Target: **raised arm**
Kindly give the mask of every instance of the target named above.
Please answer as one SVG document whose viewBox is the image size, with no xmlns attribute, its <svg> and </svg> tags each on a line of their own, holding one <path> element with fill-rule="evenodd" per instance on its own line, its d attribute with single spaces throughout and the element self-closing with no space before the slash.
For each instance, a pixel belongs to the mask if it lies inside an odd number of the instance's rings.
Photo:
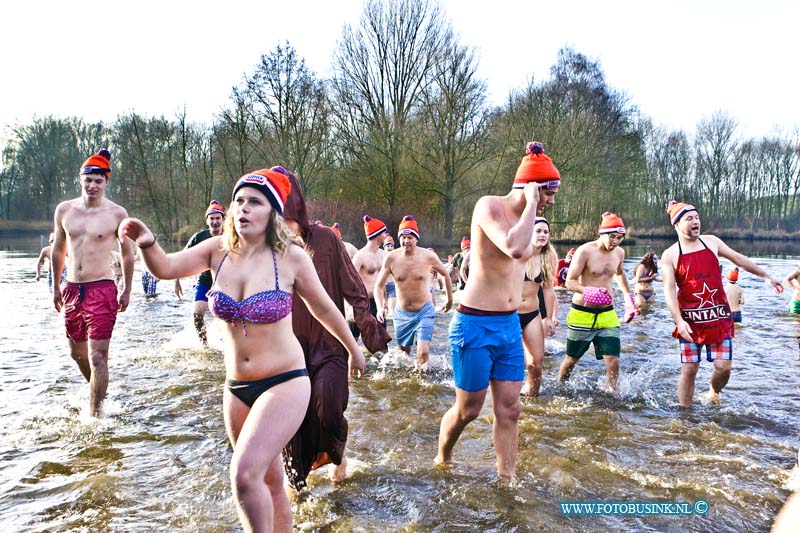
<svg viewBox="0 0 800 533">
<path fill-rule="evenodd" d="M 314 268 L 311 258 L 298 247 L 290 246 L 288 253 L 295 273 L 294 288 L 295 294 L 302 298 L 310 313 L 335 337 L 339 340 L 349 353 L 350 376 L 359 377 L 365 372 L 365 361 L 364 356 L 350 331 L 344 318 L 325 290 Z"/>
<path fill-rule="evenodd" d="M 212 258 L 215 251 L 219 250 L 220 237 L 213 237 L 206 240 L 194 247 L 170 254 L 166 254 L 158 244 L 155 236 L 143 222 L 135 218 L 126 218 L 120 225 L 118 231 L 118 237 L 122 240 L 129 238 L 137 244 L 148 271 L 155 277 L 162 280 L 196 275 L 210 268 Z"/>
<path fill-rule="evenodd" d="M 505 222 L 505 218 L 500 211 L 500 206 L 495 198 L 485 197 L 478 201 L 475 210 L 481 212 L 477 213 L 478 224 L 484 233 L 502 253 L 513 259 L 527 259 L 532 253 L 531 242 L 539 195 L 539 187 L 537 183 L 532 182 L 527 184 L 523 190 L 526 198 L 526 204 L 518 222 L 509 228 Z"/>
</svg>

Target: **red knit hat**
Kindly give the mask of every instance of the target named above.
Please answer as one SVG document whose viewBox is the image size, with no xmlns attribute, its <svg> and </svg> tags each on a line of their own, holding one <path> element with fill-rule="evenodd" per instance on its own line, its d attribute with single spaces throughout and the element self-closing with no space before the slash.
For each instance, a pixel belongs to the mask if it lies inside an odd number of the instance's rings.
<svg viewBox="0 0 800 533">
<path fill-rule="evenodd" d="M 244 175 L 238 180 L 233 190 L 232 199 L 239 190 L 244 187 L 252 187 L 257 189 L 265 195 L 273 207 L 282 215 L 284 206 L 286 199 L 291 191 L 291 184 L 288 178 L 282 173 L 269 169 L 263 168 Z"/>
<path fill-rule="evenodd" d="M 414 235 L 419 241 L 420 236 L 416 220 L 410 215 L 405 215 L 399 226 L 398 236 L 400 237 L 404 235 Z"/>
<path fill-rule="evenodd" d="M 341 239 L 342 239 L 342 235 L 340 230 L 340 226 L 338 222 L 336 222 L 331 226 L 331 230 Z"/>
<path fill-rule="evenodd" d="M 387 233 L 387 234 L 384 240 L 383 246 L 390 245 L 393 247 L 395 246 L 395 242 L 392 236 Z"/>
<path fill-rule="evenodd" d="M 387 227 L 382 221 L 373 218 L 368 215 L 363 216 L 365 236 L 369 240 L 371 240 L 378 236 L 387 231 Z"/>
<path fill-rule="evenodd" d="M 602 216 L 602 220 L 599 229 L 599 234 L 620 233 L 624 235 L 626 231 L 622 219 L 616 214 L 609 212 L 605 212 Z"/>
<path fill-rule="evenodd" d="M 107 180 L 110 176 L 110 167 L 111 153 L 106 149 L 101 149 L 98 153 L 91 156 L 82 164 L 80 171 L 80 175 L 97 174 L 103 174 Z"/>
<path fill-rule="evenodd" d="M 560 185 L 560 174 L 550 158 L 544 154 L 543 144 L 537 141 L 533 141 L 528 143 L 526 147 L 526 155 L 522 160 L 517 170 L 513 186 L 513 188 L 524 188 L 527 183 L 532 182 L 541 183 L 543 187 L 551 190 L 558 189 Z"/>
<path fill-rule="evenodd" d="M 470 239 L 466 236 L 464 236 L 461 241 L 460 246 L 462 252 L 464 252 L 469 249 L 470 249 L 470 244 L 471 246 Z"/>
<path fill-rule="evenodd" d="M 729 281 L 733 282 L 737 282 L 739 277 L 739 269 L 738 267 L 728 271 L 728 272 L 726 276 Z"/>
<path fill-rule="evenodd" d="M 673 225 L 677 224 L 683 215 L 690 211 L 697 211 L 697 209 L 692 205 L 685 203 L 671 200 L 667 206 L 666 211 L 670 218 L 672 226 Z"/>
<path fill-rule="evenodd" d="M 221 214 L 224 218 L 224 209 L 220 203 L 216 200 L 212 200 L 209 205 L 205 213 L 206 218 L 212 214 Z"/>
<path fill-rule="evenodd" d="M 567 252 L 566 256 L 573 257 L 576 251 L 576 249 L 575 248 L 572 248 Z"/>
</svg>

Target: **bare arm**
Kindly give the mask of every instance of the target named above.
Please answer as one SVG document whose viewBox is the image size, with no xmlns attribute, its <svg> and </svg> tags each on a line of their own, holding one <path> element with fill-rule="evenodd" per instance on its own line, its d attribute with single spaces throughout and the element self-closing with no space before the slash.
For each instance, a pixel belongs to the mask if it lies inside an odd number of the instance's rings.
<svg viewBox="0 0 800 533">
<path fill-rule="evenodd" d="M 37 263 L 36 270 L 36 274 L 35 278 L 38 282 L 40 278 L 40 273 L 41 269 L 44 264 L 45 260 L 49 257 L 51 246 L 45 246 L 40 252 Z"/>
<path fill-rule="evenodd" d="M 441 275 L 440 282 L 444 281 L 447 294 L 447 303 L 443 306 L 442 311 L 445 312 L 449 311 L 452 306 L 453 300 L 453 294 L 452 283 L 445 267 L 439 258 L 432 252 L 434 263 L 433 268 Z"/>
<path fill-rule="evenodd" d="M 565 286 L 570 290 L 582 294 L 584 289 L 583 285 L 579 282 L 579 278 L 585 267 L 586 263 L 586 258 L 583 247 L 579 247 L 574 256 L 568 270 Z"/>
<path fill-rule="evenodd" d="M 681 314 L 677 297 L 677 288 L 675 274 L 675 267 L 674 262 L 675 260 L 669 250 L 663 254 L 662 267 L 662 273 L 665 296 L 666 303 L 676 325 L 679 334 L 683 339 L 692 342 L 691 332 L 692 333 L 691 327 L 683 319 Z"/>
<path fill-rule="evenodd" d="M 374 295 L 375 302 L 377 309 L 376 318 L 380 323 L 384 323 L 385 287 L 391 272 L 391 264 L 393 261 L 390 253 L 385 256 L 375 284 Z"/>
<path fill-rule="evenodd" d="M 132 242 L 128 239 L 122 239 L 119 244 L 120 248 L 121 259 L 124 283 L 123 289 L 118 298 L 120 311 L 125 311 L 129 303 L 132 286 L 134 266 L 133 249 Z"/>
<path fill-rule="evenodd" d="M 626 275 L 623 268 L 624 260 L 624 250 L 619 249 L 622 251 L 622 258 L 618 266 L 615 276 L 617 282 L 626 298 L 630 297 L 630 289 Z"/>
<path fill-rule="evenodd" d="M 539 195 L 539 184 L 532 182 L 527 184 L 523 190 L 527 201 L 519 220 L 509 228 L 501 222 L 503 217 L 497 211 L 497 207 L 490 198 L 483 197 L 476 205 L 476 211 L 482 210 L 478 217 L 479 225 L 484 233 L 495 245 L 499 250 L 510 258 L 526 260 L 532 253 L 531 242 Z"/>
<path fill-rule="evenodd" d="M 66 233 L 63 227 L 63 216 L 68 207 L 66 203 L 62 203 L 57 206 L 54 216 L 54 230 L 55 236 L 51 251 L 51 265 L 53 276 L 53 296 L 55 309 L 60 312 L 61 308 L 63 304 L 60 287 L 61 281 L 61 273 L 63 269 L 66 253 Z"/>
<path fill-rule="evenodd" d="M 468 272 L 470 260 L 470 252 L 468 251 L 463 254 L 463 257 L 459 272 L 462 280 L 466 283 L 468 276 Z"/>
<path fill-rule="evenodd" d="M 790 274 L 784 281 L 789 287 L 796 290 L 800 289 L 800 266 L 795 271 Z"/>
<path fill-rule="evenodd" d="M 365 361 L 364 356 L 349 329 L 345 320 L 325 290 L 314 268 L 311 258 L 298 247 L 291 246 L 289 252 L 295 272 L 294 290 L 295 294 L 302 298 L 310 313 L 335 337 L 339 340 L 349 353 L 350 375 L 358 378 L 365 370 Z M 194 248 L 200 247 L 203 243 Z"/>
<path fill-rule="evenodd" d="M 776 294 L 781 294 L 784 288 L 780 281 L 773 278 L 751 260 L 747 257 L 729 247 L 719 238 L 713 237 L 718 245 L 718 254 L 722 257 L 728 259 L 741 268 L 763 279 L 768 283 L 772 285 Z"/>
<path fill-rule="evenodd" d="M 137 244 L 141 255 L 149 272 L 155 277 L 162 280 L 195 275 L 209 269 L 214 252 L 219 249 L 220 237 L 213 237 L 204 241 L 198 245 L 189 249 L 170 254 L 166 254 L 158 244 L 153 234 L 142 221 L 134 218 L 126 218 L 119 226 L 118 234 L 120 239 L 129 238 Z"/>
</svg>

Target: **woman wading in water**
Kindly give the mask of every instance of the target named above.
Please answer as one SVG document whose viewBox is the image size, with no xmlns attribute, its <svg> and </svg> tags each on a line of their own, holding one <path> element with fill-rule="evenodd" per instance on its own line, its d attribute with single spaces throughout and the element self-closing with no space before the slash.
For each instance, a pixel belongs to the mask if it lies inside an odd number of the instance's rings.
<svg viewBox="0 0 800 533">
<path fill-rule="evenodd" d="M 349 351 L 350 376 L 363 374 L 365 360 L 343 317 L 323 289 L 308 253 L 294 242 L 280 215 L 290 190 L 289 178 L 277 172 L 264 169 L 242 176 L 236 184 L 222 236 L 210 238 L 191 248 L 167 255 L 156 243 L 156 237 L 142 221 L 130 218 L 123 221 L 119 229 L 120 238 L 130 237 L 140 247 L 147 269 L 162 280 L 193 276 L 209 269 L 214 272 L 213 285 L 208 294 L 210 311 L 226 323 L 224 357 L 227 378 L 223 398 L 225 423 L 233 449 L 230 471 L 231 484 L 241 522 L 246 531 L 292 531 L 292 510 L 285 490 L 281 451 L 301 424 L 309 403 L 310 387 L 302 349 L 292 331 L 291 309 L 293 296 L 301 297 L 310 311 Z"/>
</svg>

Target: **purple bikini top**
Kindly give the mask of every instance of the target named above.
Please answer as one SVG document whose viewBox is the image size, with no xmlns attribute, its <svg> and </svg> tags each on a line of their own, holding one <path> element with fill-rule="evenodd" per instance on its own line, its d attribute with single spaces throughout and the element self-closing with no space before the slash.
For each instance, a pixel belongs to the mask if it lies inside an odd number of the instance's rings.
<svg viewBox="0 0 800 533">
<path fill-rule="evenodd" d="M 245 321 L 258 324 L 274 323 L 289 315 L 292 309 L 292 294 L 279 289 L 277 262 L 274 249 L 272 253 L 275 275 L 276 289 L 264 291 L 252 295 L 239 302 L 220 290 L 213 289 L 206 292 L 209 303 L 209 308 L 213 315 L 235 326 L 238 319 L 242 322 L 244 335 L 247 336 Z M 216 283 L 220 269 L 226 258 L 227 253 L 218 265 L 214 279 Z"/>
</svg>

